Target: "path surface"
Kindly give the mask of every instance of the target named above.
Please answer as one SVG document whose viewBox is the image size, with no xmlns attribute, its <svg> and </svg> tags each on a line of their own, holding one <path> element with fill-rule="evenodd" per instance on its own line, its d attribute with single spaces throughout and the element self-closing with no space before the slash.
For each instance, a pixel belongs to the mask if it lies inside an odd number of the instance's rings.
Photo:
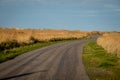
<svg viewBox="0 0 120 80">
<path fill-rule="evenodd" d="M 0 80 L 89 80 L 88 75 L 87 77 L 86 73 L 82 60 L 82 55 L 83 45 L 88 42 L 90 42 L 96 40 L 97 37 L 95 35 L 92 39 L 88 40 L 82 40 L 71 42 L 69 42 L 61 43 L 46 47 L 29 52 L 19 56 L 14 59 L 8 61 L 0 64 Z"/>
</svg>

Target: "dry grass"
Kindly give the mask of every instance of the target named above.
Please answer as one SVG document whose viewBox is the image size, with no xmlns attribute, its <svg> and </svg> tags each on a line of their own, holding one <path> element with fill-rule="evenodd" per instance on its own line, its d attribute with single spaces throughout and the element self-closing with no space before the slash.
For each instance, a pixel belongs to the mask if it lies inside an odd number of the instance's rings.
<svg viewBox="0 0 120 80">
<path fill-rule="evenodd" d="M 99 38 L 98 37 L 97 43 L 110 53 L 116 55 L 120 57 L 120 33 L 114 33 L 116 32 L 112 33 L 107 33 L 103 34 L 103 36 Z"/>
<path fill-rule="evenodd" d="M 0 30 L 0 43 L 3 42 L 16 40 L 18 43 L 24 43 L 22 42 L 26 43 L 30 43 L 31 41 L 31 37 L 40 41 L 49 41 L 53 39 L 62 39 L 77 38 L 81 38 L 87 36 L 87 32 L 78 31 L 74 31 L 60 30 L 42 30 L 28 29 L 12 29 L 4 28 L 6 29 L 2 28 Z"/>
</svg>

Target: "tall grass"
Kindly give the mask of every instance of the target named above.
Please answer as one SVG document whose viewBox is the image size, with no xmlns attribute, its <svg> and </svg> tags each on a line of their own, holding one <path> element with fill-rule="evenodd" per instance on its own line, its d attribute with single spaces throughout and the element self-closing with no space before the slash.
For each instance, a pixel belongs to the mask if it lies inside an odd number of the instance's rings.
<svg viewBox="0 0 120 80">
<path fill-rule="evenodd" d="M 81 38 L 87 36 L 87 32 L 78 31 L 74 31 L 60 30 L 42 30 L 28 29 L 8 29 L 4 28 L 6 29 L 0 29 L 0 43 L 6 41 L 10 40 L 8 41 L 15 40 L 19 42 L 19 43 L 24 42 L 28 43 L 31 42 L 31 37 L 33 37 L 33 38 L 38 40 L 41 41 L 49 41 L 54 38 L 54 39 L 57 38 L 57 39 L 60 38 L 66 39 L 71 38 Z"/>
<path fill-rule="evenodd" d="M 102 35 L 104 36 L 101 36 L 99 39 L 98 37 L 97 44 L 98 44 L 104 48 L 106 50 L 108 51 L 106 52 L 119 56 L 120 58 L 120 33 L 114 33 L 116 32 L 112 33 L 108 33 Z"/>
<path fill-rule="evenodd" d="M 80 31 L 76 31 L 60 30 L 49 30 L 45 29 L 47 30 L 29 29 L 21 29 L 11 28 L 13 29 L 7 28 L 0 28 L 0 50 L 8 49 L 21 46 L 22 45 L 26 45 L 35 43 L 39 42 L 43 42 L 56 41 L 70 39 L 79 39 L 87 36 L 89 34 L 86 32 Z"/>
</svg>

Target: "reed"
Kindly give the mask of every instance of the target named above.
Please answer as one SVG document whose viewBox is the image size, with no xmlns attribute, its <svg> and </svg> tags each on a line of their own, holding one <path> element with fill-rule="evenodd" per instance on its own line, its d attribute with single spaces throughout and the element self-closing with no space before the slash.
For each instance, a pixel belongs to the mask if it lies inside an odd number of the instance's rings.
<svg viewBox="0 0 120 80">
<path fill-rule="evenodd" d="M 8 29 L 4 28 L 6 29 L 0 29 L 0 44 L 2 42 L 15 40 L 20 43 L 22 42 L 29 43 L 31 41 L 31 37 L 32 37 L 38 40 L 43 41 L 48 41 L 52 39 L 59 38 L 65 39 L 72 38 L 81 38 L 87 36 L 87 32 L 79 31 L 74 31 L 60 30 L 42 30 L 28 29 Z"/>
<path fill-rule="evenodd" d="M 104 35 L 97 39 L 97 41 L 98 45 L 102 46 L 106 51 L 107 49 L 107 52 L 118 56 L 120 57 L 120 33 L 118 32 L 114 32 L 112 33 L 108 33 L 102 34 Z"/>
<path fill-rule="evenodd" d="M 26 29 L 10 28 L 0 28 L 0 49 L 4 49 L 3 50 L 7 48 L 7 49 L 23 45 L 36 43 L 39 42 L 44 42 L 55 41 L 69 39 L 79 39 L 87 36 L 88 34 L 87 32 L 81 31 L 76 31 L 60 30 L 51 30 L 45 29 L 47 30 L 35 29 Z M 15 44 L 14 46 L 12 45 Z"/>
</svg>

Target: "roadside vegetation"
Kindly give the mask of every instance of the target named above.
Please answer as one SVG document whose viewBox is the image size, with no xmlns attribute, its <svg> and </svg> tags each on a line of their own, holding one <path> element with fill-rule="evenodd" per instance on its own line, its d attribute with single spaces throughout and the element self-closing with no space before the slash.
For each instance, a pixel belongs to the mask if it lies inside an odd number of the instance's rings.
<svg viewBox="0 0 120 80">
<path fill-rule="evenodd" d="M 32 50 L 46 46 L 57 43 L 62 42 L 70 41 L 75 40 L 79 40 L 85 38 L 89 38 L 89 36 L 87 32 L 78 31 L 74 31 L 60 30 L 43 30 L 27 29 L 16 29 L 4 28 L 0 28 L 0 63 L 6 61 L 10 59 L 12 59 L 19 55 Z"/>
<path fill-rule="evenodd" d="M 87 73 L 90 78 L 90 80 L 119 80 L 120 78 L 120 58 L 117 57 L 117 56 L 107 53 L 101 46 L 97 45 L 97 42 L 91 42 L 87 44 L 84 46 L 83 60 L 86 68 Z"/>
<path fill-rule="evenodd" d="M 45 29 L 47 30 L 33 29 L 24 29 L 12 28 L 14 29 L 10 28 L 0 28 L 0 51 L 8 49 L 10 49 L 22 46 L 29 45 L 37 43 L 41 43 L 46 42 L 56 41 L 67 40 L 80 39 L 84 37 L 88 36 L 87 32 L 79 31 L 75 31 L 59 30 L 49 30 Z"/>
<path fill-rule="evenodd" d="M 107 52 L 115 55 L 119 57 L 120 57 L 120 32 L 115 32 L 113 33 L 109 33 L 103 34 L 103 37 L 102 35 L 99 39 L 98 37 L 97 44 L 98 44 L 104 48 Z"/>
</svg>

